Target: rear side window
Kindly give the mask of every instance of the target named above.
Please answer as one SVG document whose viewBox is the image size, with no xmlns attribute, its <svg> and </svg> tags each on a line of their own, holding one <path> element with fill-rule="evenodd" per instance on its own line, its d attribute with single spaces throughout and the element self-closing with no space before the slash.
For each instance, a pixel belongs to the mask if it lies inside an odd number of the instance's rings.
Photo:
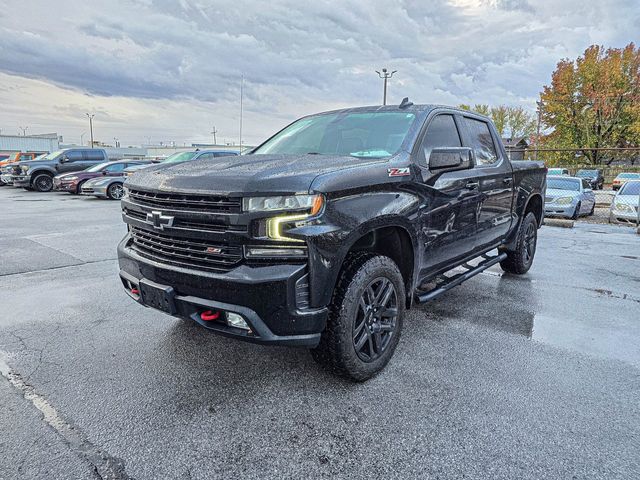
<svg viewBox="0 0 640 480">
<path fill-rule="evenodd" d="M 105 157 L 104 152 L 100 150 L 91 149 L 89 150 L 85 150 L 85 155 L 87 160 L 92 161 L 104 161 Z"/>
<path fill-rule="evenodd" d="M 584 179 L 581 180 L 583 189 L 587 189 L 591 188 L 590 184 L 589 184 L 588 180 Z"/>
<path fill-rule="evenodd" d="M 474 149 L 476 157 L 476 161 L 478 165 L 487 165 L 495 163 L 498 159 L 494 142 L 490 132 L 489 126 L 486 122 L 466 117 L 465 116 L 464 121 L 468 129 L 470 138 L 470 147 Z"/>
</svg>

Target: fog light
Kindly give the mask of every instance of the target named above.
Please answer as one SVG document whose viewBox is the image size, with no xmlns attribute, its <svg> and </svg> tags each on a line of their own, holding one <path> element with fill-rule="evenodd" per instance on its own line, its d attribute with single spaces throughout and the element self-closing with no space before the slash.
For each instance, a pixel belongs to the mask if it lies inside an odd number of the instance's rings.
<svg viewBox="0 0 640 480">
<path fill-rule="evenodd" d="M 229 312 L 227 314 L 227 323 L 229 326 L 246 330 L 251 330 L 247 324 L 242 316 L 238 314 Z"/>
</svg>

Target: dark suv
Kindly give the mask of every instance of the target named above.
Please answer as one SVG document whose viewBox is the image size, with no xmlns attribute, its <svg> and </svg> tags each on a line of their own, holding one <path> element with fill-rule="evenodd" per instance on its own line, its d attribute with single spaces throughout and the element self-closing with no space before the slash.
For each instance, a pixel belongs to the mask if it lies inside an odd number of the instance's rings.
<svg viewBox="0 0 640 480">
<path fill-rule="evenodd" d="M 42 192 L 51 191 L 54 185 L 53 178 L 57 175 L 64 173 L 83 170 L 109 160 L 104 149 L 78 148 L 69 148 L 53 152 L 37 160 L 19 162 L 13 165 L 10 173 L 12 182 L 15 187 L 22 187 L 29 190 L 36 190 Z"/>
<path fill-rule="evenodd" d="M 604 177 L 602 171 L 598 169 L 581 169 L 576 172 L 576 177 L 587 180 L 593 190 L 602 189 L 604 182 Z"/>
</svg>

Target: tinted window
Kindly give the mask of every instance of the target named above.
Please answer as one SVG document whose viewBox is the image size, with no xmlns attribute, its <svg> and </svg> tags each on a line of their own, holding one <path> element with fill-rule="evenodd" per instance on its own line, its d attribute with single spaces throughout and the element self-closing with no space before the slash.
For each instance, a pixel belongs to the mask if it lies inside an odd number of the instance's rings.
<svg viewBox="0 0 640 480">
<path fill-rule="evenodd" d="M 485 122 L 465 117 L 464 120 L 468 128 L 470 137 L 470 147 L 474 149 L 476 157 L 476 161 L 478 165 L 484 165 L 491 164 L 497 161 L 497 155 L 495 147 L 488 124 Z"/>
<path fill-rule="evenodd" d="M 215 157 L 214 153 L 205 153 L 197 157 L 198 160 L 207 159 L 211 159 Z"/>
<path fill-rule="evenodd" d="M 87 160 L 92 161 L 103 161 L 105 158 L 103 151 L 99 150 L 91 149 L 89 150 L 85 150 L 85 153 Z"/>
<path fill-rule="evenodd" d="M 105 170 L 105 171 L 110 172 L 118 172 L 123 171 L 126 166 L 124 163 L 116 163 L 118 164 L 113 164 L 106 167 Z"/>
<path fill-rule="evenodd" d="M 436 116 L 430 123 L 423 142 L 423 149 L 425 153 L 425 157 L 428 157 L 430 151 L 434 148 L 457 147 L 462 147 L 460 138 L 453 116 L 447 114 Z"/>
<path fill-rule="evenodd" d="M 83 159 L 82 156 L 82 152 L 78 150 L 72 150 L 66 152 L 65 155 L 69 160 L 70 161 L 80 161 Z"/>
<path fill-rule="evenodd" d="M 583 189 L 587 189 L 591 188 L 590 184 L 587 179 L 582 179 L 582 185 Z"/>
</svg>

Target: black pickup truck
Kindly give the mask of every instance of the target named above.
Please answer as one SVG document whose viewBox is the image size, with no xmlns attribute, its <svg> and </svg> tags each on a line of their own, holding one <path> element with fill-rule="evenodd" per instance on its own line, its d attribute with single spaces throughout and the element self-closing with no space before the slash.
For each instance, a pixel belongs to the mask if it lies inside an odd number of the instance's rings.
<svg viewBox="0 0 640 480">
<path fill-rule="evenodd" d="M 121 210 L 129 231 L 118 247 L 120 276 L 127 293 L 139 303 L 185 319 L 191 319 L 213 332 L 252 342 L 310 347 L 314 358 L 333 372 L 361 382 L 385 367 L 398 344 L 406 309 L 428 301 L 498 262 L 507 273 L 522 274 L 529 270 L 535 255 L 537 232 L 543 218 L 546 168 L 538 162 L 510 162 L 491 121 L 475 113 L 434 105 L 415 105 L 405 99 L 401 105 L 354 108 L 307 116 L 292 123 L 246 155 L 140 171 L 127 180 Z"/>
</svg>

